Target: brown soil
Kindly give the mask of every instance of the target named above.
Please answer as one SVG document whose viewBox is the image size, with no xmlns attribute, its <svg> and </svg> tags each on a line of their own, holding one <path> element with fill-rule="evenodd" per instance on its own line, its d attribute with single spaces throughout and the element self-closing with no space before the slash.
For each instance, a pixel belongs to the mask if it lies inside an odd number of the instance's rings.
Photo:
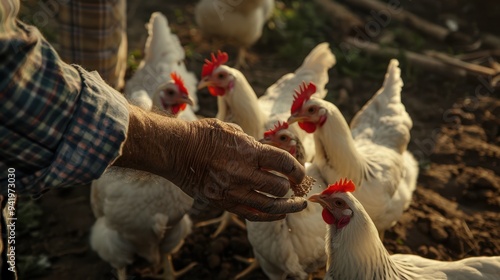
<svg viewBox="0 0 500 280">
<path fill-rule="evenodd" d="M 477 91 L 482 82 L 478 79 L 462 80 L 451 80 L 428 73 L 420 73 L 417 78 L 406 73 L 407 63 L 402 61 L 404 87 L 402 100 L 414 122 L 409 150 L 414 153 L 421 165 L 417 188 L 410 208 L 394 228 L 386 233 L 384 243 L 391 253 L 408 253 L 441 260 L 456 260 L 471 256 L 500 255 L 500 117 L 500 101 L 493 92 L 485 87 Z M 70 190 L 49 192 L 34 203 L 41 207 L 40 225 L 19 236 L 19 256 L 46 255 L 51 265 L 37 277 L 35 271 L 29 271 L 25 279 L 56 279 L 61 280 L 114 279 L 115 275 L 112 268 L 100 259 L 88 246 L 89 229 L 94 219 L 89 206 L 89 187 L 80 187 Z M 209 236 L 216 227 L 197 228 L 174 258 L 174 265 L 178 270 L 194 260 L 200 264 L 180 279 L 230 279 L 247 266 L 234 259 L 235 254 L 251 258 L 252 251 L 244 230 L 231 226 L 213 241 Z M 153 4 L 142 0 L 139 4 L 129 3 L 129 34 L 131 49 L 142 48 L 146 35 L 143 25 L 149 18 L 151 12 L 158 10 L 165 13 L 185 44 L 194 42 L 196 52 L 188 64 L 199 74 L 203 58 L 208 52 L 209 44 L 203 42 L 193 22 L 193 0 L 185 4 L 158 3 Z M 348 120 L 373 94 L 381 86 L 383 71 L 375 80 L 363 74 L 353 79 L 339 74 L 338 70 L 332 69 L 328 86 L 332 99 L 339 100 L 340 88 L 346 88 L 349 96 L 338 105 Z M 257 46 L 251 50 L 260 60 L 244 72 L 258 93 L 262 93 L 266 88 L 284 74 L 293 71 L 300 64 L 285 61 Z M 202 110 L 199 114 L 210 117 L 215 115 L 216 105 L 213 98 L 205 93 L 199 93 Z M 222 211 L 214 209 L 192 217 L 195 222 L 218 216 Z M 175 9 L 187 9 L 183 24 L 174 22 Z M 266 279 L 261 270 L 256 270 L 244 279 Z M 433 1 L 424 1 L 413 8 L 417 12 Z M 20 204 L 25 204 L 30 199 L 22 198 Z M 131 273 L 130 279 L 141 279 Z M 469 16 L 474 20 L 474 13 Z M 388 61 L 381 61 L 385 66 Z"/>
</svg>

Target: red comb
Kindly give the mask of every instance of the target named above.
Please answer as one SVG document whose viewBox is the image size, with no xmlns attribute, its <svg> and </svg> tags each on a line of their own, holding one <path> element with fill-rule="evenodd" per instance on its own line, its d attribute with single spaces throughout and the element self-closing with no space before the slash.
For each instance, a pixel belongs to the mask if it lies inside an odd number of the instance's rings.
<svg viewBox="0 0 500 280">
<path fill-rule="evenodd" d="M 189 94 L 186 88 L 182 79 L 176 72 L 172 72 L 170 75 L 170 76 L 174 81 L 174 82 L 178 87 L 181 92 L 187 94 L 185 95 L 189 95 Z"/>
<path fill-rule="evenodd" d="M 289 125 L 287 124 L 289 123 L 285 122 L 282 123 L 278 121 L 277 125 L 276 123 L 274 127 L 274 128 L 269 130 L 264 133 L 264 137 L 266 137 L 274 135 L 279 131 L 283 129 L 287 129 Z"/>
<path fill-rule="evenodd" d="M 226 52 L 222 52 L 219 50 L 216 57 L 214 53 L 211 54 L 211 61 L 207 59 L 206 59 L 202 69 L 202 78 L 208 75 L 211 75 L 214 69 L 224 64 L 228 61 L 228 55 Z"/>
<path fill-rule="evenodd" d="M 335 183 L 328 186 L 328 188 L 323 191 L 322 194 L 326 194 L 329 195 L 336 192 L 351 192 L 355 191 L 355 186 L 352 180 L 342 179 L 339 180 L 339 181 Z"/>
<path fill-rule="evenodd" d="M 297 112 L 302 107 L 303 103 L 310 99 L 311 96 L 316 92 L 316 88 L 315 84 L 311 82 L 307 85 L 304 81 L 300 86 L 300 91 L 299 93 L 296 89 L 295 91 L 296 95 L 294 96 L 294 100 L 291 107 L 291 114 L 293 114 Z"/>
</svg>

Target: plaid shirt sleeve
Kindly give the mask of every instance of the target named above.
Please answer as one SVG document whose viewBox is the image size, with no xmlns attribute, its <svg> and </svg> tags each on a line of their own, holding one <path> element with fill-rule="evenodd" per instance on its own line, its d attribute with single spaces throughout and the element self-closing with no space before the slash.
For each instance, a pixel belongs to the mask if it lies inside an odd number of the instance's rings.
<svg viewBox="0 0 500 280">
<path fill-rule="evenodd" d="M 25 25 L 15 20 L 19 4 L 17 0 L 0 0 L 0 188 L 3 193 L 7 192 L 8 169 L 15 168 L 15 178 L 16 192 L 38 195 L 53 187 L 81 185 L 99 177 L 112 162 L 119 156 L 128 128 L 128 113 L 127 102 L 123 96 L 105 83 L 96 72 L 90 73 L 77 66 L 71 66 L 64 63 L 35 27 Z"/>
</svg>

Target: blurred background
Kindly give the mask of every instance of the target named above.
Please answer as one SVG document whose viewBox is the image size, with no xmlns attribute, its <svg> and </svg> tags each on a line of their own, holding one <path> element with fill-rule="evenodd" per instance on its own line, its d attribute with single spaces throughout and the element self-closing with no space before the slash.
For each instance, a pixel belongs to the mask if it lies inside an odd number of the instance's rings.
<svg viewBox="0 0 500 280">
<path fill-rule="evenodd" d="M 370 6 L 373 1 L 277 0 L 272 18 L 264 25 L 263 36 L 249 51 L 252 58 L 250 66 L 242 71 L 258 95 L 283 75 L 296 69 L 310 50 L 320 42 L 329 42 L 338 62 L 330 71 L 327 99 L 338 106 L 348 121 L 380 87 L 390 58 L 398 58 L 404 83 L 402 99 L 413 121 L 412 138 L 409 149 L 419 161 L 420 169 L 417 190 L 410 208 L 394 228 L 385 235 L 384 243 L 391 253 L 412 253 L 439 260 L 452 260 L 481 255 L 500 255 L 500 119 L 500 101 L 498 97 L 498 86 L 500 79 L 500 6 L 496 0 L 469 1 L 465 0 L 378 1 L 383 8 Z M 89 204 L 89 187 L 81 187 L 60 191 L 51 191 L 35 202 L 24 196 L 19 202 L 17 234 L 21 279 L 116 279 L 114 271 L 91 250 L 88 241 L 89 229 L 94 220 Z M 126 78 L 131 77 L 143 56 L 144 44 L 148 35 L 144 25 L 155 10 L 165 14 L 174 33 L 178 35 L 185 49 L 187 68 L 199 75 L 204 61 L 215 49 L 212 41 L 203 37 L 194 20 L 194 8 L 197 1 L 154 1 L 127 1 L 128 66 Z M 174 265 L 180 269 L 194 260 L 200 264 L 180 279 L 229 279 L 245 268 L 245 264 L 234 259 L 234 255 L 252 257 L 252 251 L 245 232 L 239 228 L 231 226 L 215 240 L 209 238 L 215 227 L 197 228 L 174 258 Z M 23 0 L 19 19 L 38 26 L 47 39 L 57 48 L 57 11 L 51 11 L 45 0 Z M 198 93 L 200 105 L 199 116 L 214 117 L 217 110 L 216 99 L 203 90 Z M 191 218 L 196 221 L 218 216 L 222 211 L 213 209 Z M 244 279 L 265 279 L 265 275 L 257 269 Z M 230 46 L 224 46 L 233 64 L 238 50 Z M 45 11 L 46 17 L 40 19 L 39 11 Z M 130 279 L 141 279 L 135 275 L 130 275 Z"/>
</svg>

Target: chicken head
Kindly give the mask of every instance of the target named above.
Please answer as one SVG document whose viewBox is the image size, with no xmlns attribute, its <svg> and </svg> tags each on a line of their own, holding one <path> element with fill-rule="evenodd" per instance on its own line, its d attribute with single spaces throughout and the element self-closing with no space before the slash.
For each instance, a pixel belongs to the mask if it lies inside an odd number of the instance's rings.
<svg viewBox="0 0 500 280">
<path fill-rule="evenodd" d="M 321 102 L 318 102 L 318 99 L 311 99 L 311 97 L 316 91 L 316 86 L 312 83 L 307 84 L 303 83 L 300 87 L 300 91 L 295 91 L 296 93 L 291 109 L 291 116 L 289 117 L 287 122 L 290 124 L 298 121 L 299 128 L 300 127 L 305 131 L 309 133 L 313 133 L 318 126 L 322 126 L 326 120 L 326 109 L 321 106 Z"/>
<path fill-rule="evenodd" d="M 181 78 L 174 71 L 171 75 L 172 80 L 158 87 L 156 91 L 153 96 L 153 104 L 158 107 L 172 114 L 172 115 L 176 115 L 182 111 L 186 108 L 187 104 L 193 106 L 194 102 L 189 96 L 189 94 Z"/>
<path fill-rule="evenodd" d="M 343 228 L 350 222 L 353 212 L 348 202 L 350 201 L 346 192 L 351 192 L 355 190 L 353 181 L 341 180 L 338 182 L 327 187 L 322 193 L 313 195 L 309 197 L 309 201 L 321 204 L 324 208 L 322 214 L 323 219 L 327 224 L 336 226 L 339 229 Z"/>
<path fill-rule="evenodd" d="M 201 88 L 207 87 L 211 95 L 216 96 L 223 96 L 233 90 L 235 81 L 235 77 L 231 72 L 231 68 L 225 65 L 228 59 L 227 53 L 219 51 L 216 57 L 212 52 L 211 60 L 205 60 L 205 63 L 202 69 L 202 79 L 198 85 L 198 89 L 203 89 Z"/>
</svg>

